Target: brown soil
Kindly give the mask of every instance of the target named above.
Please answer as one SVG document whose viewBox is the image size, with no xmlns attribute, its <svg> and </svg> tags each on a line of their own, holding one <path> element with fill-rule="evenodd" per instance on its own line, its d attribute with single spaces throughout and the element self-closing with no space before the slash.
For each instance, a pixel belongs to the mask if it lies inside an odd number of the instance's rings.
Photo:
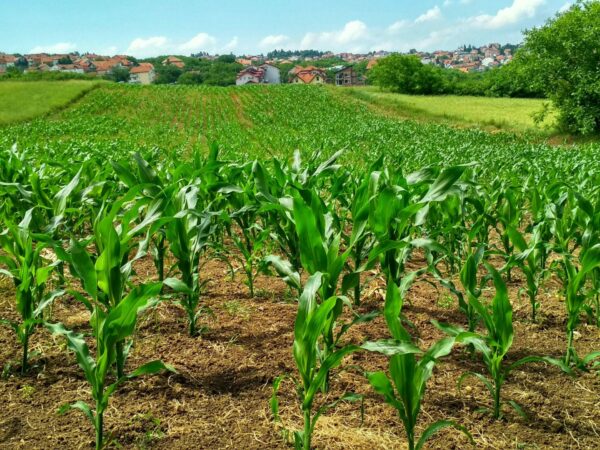
<svg viewBox="0 0 600 450">
<path fill-rule="evenodd" d="M 113 397 L 106 414 L 106 429 L 114 438 L 111 448 L 196 449 L 266 449 L 289 448 L 282 438 L 281 427 L 273 424 L 269 404 L 273 378 L 284 373 L 295 374 L 291 350 L 296 307 L 284 285 L 276 278 L 260 277 L 257 283 L 257 298 L 249 299 L 240 274 L 232 281 L 222 263 L 210 262 L 204 270 L 204 277 L 211 280 L 203 303 L 214 312 L 201 320 L 207 330 L 199 338 L 189 338 L 182 309 L 166 300 L 139 320 L 135 344 L 127 365 L 131 368 L 157 357 L 175 366 L 179 373 L 144 377 L 123 385 Z M 473 447 L 458 431 L 446 429 L 431 439 L 426 448 L 447 449 L 483 448 L 488 449 L 593 449 L 600 448 L 600 379 L 592 372 L 573 378 L 562 375 L 556 368 L 537 364 L 525 366 L 513 373 L 505 385 L 504 398 L 518 401 L 530 418 L 525 420 L 506 407 L 506 419 L 497 422 L 477 409 L 490 405 L 490 398 L 482 385 L 469 378 L 460 394 L 456 387 L 457 378 L 466 370 L 482 371 L 482 365 L 459 347 L 435 370 L 425 397 L 418 430 L 438 419 L 453 419 L 469 428 L 477 444 Z M 11 329 L 0 328 L 0 365 L 12 364 L 10 374 L 0 381 L 0 449 L 85 449 L 93 446 L 93 430 L 85 417 L 76 410 L 60 416 L 56 411 L 62 404 L 89 399 L 89 388 L 71 353 L 67 352 L 63 341 L 40 329 L 33 338 L 31 348 L 41 354 L 32 359 L 35 366 L 25 378 L 17 375 L 20 353 Z M 346 370 L 336 370 L 328 398 L 318 400 L 331 402 L 346 390 L 365 395 L 365 415 L 362 424 L 359 404 L 341 404 L 323 416 L 316 426 L 315 447 L 331 449 L 406 449 L 404 431 L 394 410 L 373 393 L 361 372 L 386 369 L 386 358 L 358 352 L 345 361 Z M 522 282 L 517 272 L 510 288 L 515 310 L 515 342 L 509 357 L 510 361 L 529 354 L 560 356 L 564 350 L 564 312 L 553 280 L 541 297 L 542 310 L 538 325 L 528 322 L 528 302 L 517 295 Z M 421 280 L 412 287 L 404 313 L 419 331 L 418 342 L 423 349 L 442 336 L 430 323 L 431 319 L 456 323 L 464 322 L 445 292 Z M 52 312 L 53 319 L 84 333 L 87 329 L 88 314 L 76 301 L 66 298 L 56 303 Z M 301 418 L 293 384 L 290 380 L 283 383 L 280 394 L 281 414 L 286 428 L 300 428 Z M 382 318 L 350 330 L 346 339 L 356 343 L 389 336 Z M 581 355 L 599 347 L 600 330 L 583 324 L 576 345 Z M 361 313 L 383 306 L 382 280 L 374 280 L 366 289 Z M 13 289 L 3 278 L 0 283 L 0 317 L 13 317 Z M 147 259 L 137 269 L 141 280 L 152 277 L 153 266 Z"/>
<path fill-rule="evenodd" d="M 252 128 L 253 124 L 252 123 L 245 114 L 243 104 L 240 96 L 232 91 L 230 97 L 233 103 L 237 120 L 243 128 Z"/>
</svg>

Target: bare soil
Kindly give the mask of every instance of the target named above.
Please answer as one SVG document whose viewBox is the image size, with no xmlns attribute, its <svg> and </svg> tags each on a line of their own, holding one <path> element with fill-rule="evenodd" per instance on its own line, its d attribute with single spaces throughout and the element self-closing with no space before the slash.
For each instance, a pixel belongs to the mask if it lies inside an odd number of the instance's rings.
<svg viewBox="0 0 600 450">
<path fill-rule="evenodd" d="M 258 277 L 256 298 L 250 300 L 240 272 L 232 281 L 224 264 L 216 261 L 209 263 L 201 275 L 210 281 L 202 303 L 213 311 L 200 320 L 206 329 L 200 337 L 189 338 L 183 309 L 168 299 L 141 317 L 127 368 L 158 358 L 173 365 L 179 373 L 144 377 L 122 386 L 112 398 L 106 416 L 106 429 L 112 436 L 111 448 L 194 449 L 282 449 L 291 447 L 282 437 L 281 426 L 273 423 L 269 405 L 273 379 L 280 374 L 294 374 L 292 346 L 296 305 L 284 284 L 276 278 Z M 445 449 L 600 449 L 600 379 L 596 373 L 584 373 L 574 379 L 560 373 L 559 369 L 541 364 L 526 365 L 512 373 L 502 395 L 519 403 L 528 415 L 527 421 L 507 407 L 504 420 L 496 421 L 479 409 L 489 406 L 491 400 L 483 385 L 468 378 L 460 393 L 456 386 L 459 376 L 467 370 L 484 371 L 481 363 L 460 347 L 436 367 L 425 397 L 418 432 L 437 419 L 453 419 L 467 427 L 474 437 L 475 446 L 454 429 L 443 430 L 430 441 L 426 448 Z M 57 411 L 62 404 L 89 399 L 89 388 L 75 360 L 61 340 L 40 329 L 32 339 L 31 348 L 40 354 L 32 358 L 34 366 L 26 377 L 18 375 L 20 350 L 11 329 L 0 327 L 0 365 L 8 368 L 0 383 L 0 449 L 84 449 L 93 448 L 93 427 L 77 410 L 60 416 Z M 406 449 L 405 434 L 395 411 L 372 392 L 362 372 L 386 369 L 386 358 L 364 352 L 350 355 L 333 377 L 331 392 L 318 402 L 330 402 L 349 390 L 364 395 L 364 422 L 357 403 L 342 403 L 324 415 L 317 424 L 314 446 L 325 449 Z M 559 357 L 564 353 L 565 340 L 564 331 L 565 317 L 556 281 L 551 280 L 541 296 L 540 320 L 535 325 L 529 321 L 529 303 L 517 295 L 524 282 L 516 270 L 510 287 L 515 313 L 515 342 L 508 359 L 513 360 L 529 354 Z M 413 285 L 404 312 L 418 331 L 418 343 L 423 349 L 442 336 L 430 323 L 431 319 L 462 324 L 464 319 L 456 309 L 456 302 L 442 289 L 421 280 Z M 51 318 L 81 332 L 87 332 L 89 315 L 77 301 L 65 297 L 55 304 Z M 297 430 L 301 425 L 301 416 L 292 381 L 283 382 L 280 394 L 281 412 L 285 427 Z M 356 343 L 389 336 L 382 317 L 354 328 L 348 334 L 346 340 Z M 600 332 L 595 326 L 582 324 L 576 346 L 580 355 L 599 348 Z M 360 313 L 383 307 L 382 280 L 375 279 L 364 290 L 365 298 Z M 5 279 L 0 280 L 0 317 L 14 317 L 14 291 Z M 145 259 L 136 269 L 140 280 L 153 278 L 153 264 Z"/>
</svg>

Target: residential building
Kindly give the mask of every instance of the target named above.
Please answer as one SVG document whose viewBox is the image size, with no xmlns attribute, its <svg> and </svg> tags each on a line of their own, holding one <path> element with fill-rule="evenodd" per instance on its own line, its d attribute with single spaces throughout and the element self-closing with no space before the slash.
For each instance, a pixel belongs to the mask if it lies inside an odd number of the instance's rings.
<svg viewBox="0 0 600 450">
<path fill-rule="evenodd" d="M 280 84 L 281 81 L 279 69 L 275 66 L 270 64 L 263 64 L 260 66 L 250 66 L 245 68 L 239 72 L 236 78 L 236 85 L 257 84 Z"/>
<path fill-rule="evenodd" d="M 174 56 L 169 56 L 169 57 L 162 61 L 162 65 L 172 65 L 181 69 L 185 68 L 185 63 L 180 59 Z"/>
<path fill-rule="evenodd" d="M 10 67 L 14 66 L 17 61 L 17 59 L 15 56 L 6 54 L 0 54 L 0 67 L 6 69 Z"/>
<path fill-rule="evenodd" d="M 58 64 L 51 67 L 49 67 L 49 71 L 56 72 L 78 73 L 83 74 L 84 72 L 83 68 L 77 66 L 73 64 Z M 38 67 L 40 71 L 41 70 L 43 65 L 41 65 Z"/>
<path fill-rule="evenodd" d="M 110 59 L 105 61 L 101 60 L 94 61 L 96 72 L 99 76 L 104 76 L 102 75 L 110 74 L 114 68 L 121 68 L 122 64 L 118 61 Z"/>
<path fill-rule="evenodd" d="M 325 84 L 327 80 L 327 76 L 324 70 L 313 66 L 309 66 L 309 67 L 298 70 L 292 69 L 291 74 L 290 83 L 295 84 Z"/>
<path fill-rule="evenodd" d="M 265 73 L 264 69 L 253 66 L 249 66 L 239 72 L 236 78 L 236 85 L 241 86 L 239 85 L 256 84 L 260 84 L 264 82 Z"/>
<path fill-rule="evenodd" d="M 264 64 L 259 67 L 264 71 L 263 82 L 269 84 L 281 84 L 281 77 L 279 68 L 271 64 Z"/>
<path fill-rule="evenodd" d="M 130 71 L 130 83 L 135 84 L 149 85 L 154 81 L 155 77 L 155 71 L 154 66 L 150 63 L 141 63 L 137 66 L 134 66 Z"/>
<path fill-rule="evenodd" d="M 353 86 L 358 84 L 358 78 L 357 74 L 352 66 L 346 66 L 341 69 L 335 72 L 335 82 L 336 86 Z"/>
</svg>

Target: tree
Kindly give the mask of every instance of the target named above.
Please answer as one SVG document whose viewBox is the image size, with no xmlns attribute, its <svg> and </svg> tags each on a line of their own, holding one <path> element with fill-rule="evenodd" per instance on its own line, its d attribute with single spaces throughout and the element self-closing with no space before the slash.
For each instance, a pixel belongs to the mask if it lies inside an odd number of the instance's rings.
<svg viewBox="0 0 600 450">
<path fill-rule="evenodd" d="M 568 10 L 550 19 L 541 27 L 526 31 L 524 44 L 515 56 L 515 63 L 524 67 L 533 83 L 542 90 L 558 109 L 561 123 L 568 131 L 588 134 L 600 131 L 600 56 L 598 52 L 598 42 L 600 42 L 600 0 L 586 1 L 580 0 Z"/>
<path fill-rule="evenodd" d="M 430 94 L 439 94 L 443 92 L 444 88 L 444 79 L 439 68 L 429 65 L 422 64 L 419 57 L 406 55 L 394 54 L 382 59 L 381 59 L 371 72 L 371 78 L 375 84 L 383 88 L 387 88 L 395 92 L 401 93 L 425 95 Z"/>
<path fill-rule="evenodd" d="M 72 61 L 69 55 L 67 55 L 62 57 L 58 60 L 58 64 L 72 64 Z"/>
<path fill-rule="evenodd" d="M 156 78 L 154 82 L 156 84 L 171 84 L 177 82 L 183 71 L 177 67 L 173 65 L 167 65 L 165 66 L 158 66 L 156 69 Z"/>
<path fill-rule="evenodd" d="M 15 63 L 15 67 L 16 67 L 21 71 L 23 71 L 28 68 L 29 64 L 26 58 L 20 55 Z"/>
<path fill-rule="evenodd" d="M 187 71 L 189 72 L 185 72 L 178 78 L 177 83 L 180 84 L 202 84 L 204 80 L 204 79 L 201 73 L 196 71 Z"/>
<path fill-rule="evenodd" d="M 128 69 L 123 67 L 114 67 L 110 73 L 106 74 L 104 78 L 116 82 L 128 82 L 130 78 L 130 73 Z"/>
</svg>

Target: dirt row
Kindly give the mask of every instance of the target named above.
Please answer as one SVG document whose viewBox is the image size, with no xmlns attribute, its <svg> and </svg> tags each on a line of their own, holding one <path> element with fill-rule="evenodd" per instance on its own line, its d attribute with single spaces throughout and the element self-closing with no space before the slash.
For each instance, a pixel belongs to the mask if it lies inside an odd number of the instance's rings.
<svg viewBox="0 0 600 450">
<path fill-rule="evenodd" d="M 156 357 L 174 366 L 179 373 L 145 377 L 122 386 L 111 401 L 106 417 L 106 430 L 112 434 L 112 448 L 195 449 L 267 449 L 290 448 L 284 440 L 281 426 L 273 423 L 269 405 L 273 379 L 280 374 L 294 374 L 294 364 L 291 352 L 296 305 L 285 285 L 276 278 L 259 276 L 256 298 L 250 299 L 240 273 L 233 281 L 224 265 L 214 260 L 205 267 L 201 276 L 210 280 L 202 303 L 212 311 L 200 320 L 206 329 L 200 337 L 189 338 L 183 309 L 167 299 L 141 318 L 128 365 L 129 369 Z M 483 386 L 470 378 L 459 393 L 456 380 L 467 370 L 483 371 L 481 363 L 464 349 L 458 348 L 436 368 L 428 385 L 418 430 L 439 419 L 453 419 L 465 426 L 474 436 L 475 446 L 452 428 L 441 432 L 432 439 L 426 448 L 454 449 L 595 449 L 600 448 L 600 378 L 593 372 L 572 379 L 552 367 L 534 363 L 514 372 L 505 385 L 504 398 L 514 400 L 522 406 L 529 417 L 525 419 L 506 407 L 504 420 L 495 421 L 480 408 L 490 406 L 491 399 Z M 74 411 L 61 416 L 56 412 L 61 405 L 79 400 L 89 401 L 89 388 L 75 360 L 61 340 L 40 329 L 32 339 L 34 367 L 25 378 L 14 373 L 21 355 L 13 331 L 4 327 L 0 329 L 0 367 L 6 368 L 0 381 L 0 449 L 85 449 L 93 446 L 93 429 L 84 416 Z M 364 352 L 348 356 L 341 370 L 336 370 L 328 397 L 319 402 L 329 402 L 349 391 L 365 395 L 363 421 L 358 403 L 343 403 L 323 416 L 317 424 L 314 446 L 329 449 L 404 449 L 406 444 L 403 428 L 394 410 L 373 393 L 362 371 L 386 370 L 386 358 Z M 508 359 L 515 360 L 528 354 L 562 356 L 565 344 L 563 307 L 556 283 L 550 282 L 541 295 L 540 321 L 535 324 L 528 322 L 529 304 L 517 294 L 524 282 L 517 272 L 509 287 L 515 311 L 515 341 Z M 444 289 L 419 280 L 412 286 L 404 312 L 413 324 L 418 345 L 425 348 L 443 335 L 429 323 L 433 319 L 460 324 L 464 321 L 456 309 L 456 302 Z M 73 299 L 63 298 L 53 308 L 52 319 L 80 332 L 88 332 L 86 310 Z M 298 429 L 302 421 L 292 381 L 285 381 L 280 392 L 281 414 L 286 428 Z M 389 337 L 382 317 L 354 328 L 346 337 L 353 342 Z M 584 323 L 575 345 L 581 354 L 599 348 L 600 330 Z M 360 313 L 383 307 L 382 281 L 375 279 L 366 289 Z M 0 281 L 0 317 L 14 317 L 14 290 L 5 278 Z M 154 276 L 151 262 L 145 259 L 137 268 L 138 278 L 146 281 Z"/>
</svg>

